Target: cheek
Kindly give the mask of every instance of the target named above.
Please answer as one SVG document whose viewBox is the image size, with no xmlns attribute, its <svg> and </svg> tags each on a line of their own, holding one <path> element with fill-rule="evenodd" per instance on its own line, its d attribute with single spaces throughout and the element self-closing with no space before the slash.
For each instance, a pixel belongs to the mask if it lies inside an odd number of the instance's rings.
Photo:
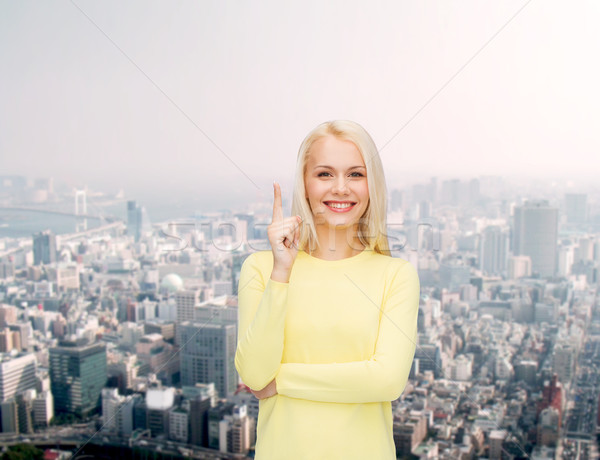
<svg viewBox="0 0 600 460">
<path fill-rule="evenodd" d="M 309 200 L 318 200 L 323 192 L 319 186 L 319 183 L 317 183 L 309 181 L 306 185 L 306 192 L 308 196 Z"/>
<path fill-rule="evenodd" d="M 359 192 L 361 197 L 366 201 L 369 199 L 369 194 L 368 185 L 365 181 L 364 185 L 362 185 Z"/>
</svg>

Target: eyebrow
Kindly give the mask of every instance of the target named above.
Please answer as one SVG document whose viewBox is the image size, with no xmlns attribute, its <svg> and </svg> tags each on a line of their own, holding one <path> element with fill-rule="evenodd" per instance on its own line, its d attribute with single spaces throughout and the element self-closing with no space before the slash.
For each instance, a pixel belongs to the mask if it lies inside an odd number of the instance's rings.
<svg viewBox="0 0 600 460">
<path fill-rule="evenodd" d="M 315 169 L 321 167 L 331 169 L 335 169 L 334 167 L 327 165 L 317 165 L 316 164 Z M 367 169 L 363 166 L 359 166 L 361 165 L 357 166 L 353 166 L 349 168 L 348 169 L 348 170 L 359 169 Z"/>
</svg>

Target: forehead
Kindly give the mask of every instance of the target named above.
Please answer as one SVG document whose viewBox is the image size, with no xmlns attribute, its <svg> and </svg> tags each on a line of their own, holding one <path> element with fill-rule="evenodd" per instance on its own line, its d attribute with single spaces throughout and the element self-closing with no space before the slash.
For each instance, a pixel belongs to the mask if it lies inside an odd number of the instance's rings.
<svg viewBox="0 0 600 460">
<path fill-rule="evenodd" d="M 365 166 L 364 161 L 360 152 L 356 145 L 351 141 L 339 139 L 331 135 L 316 140 L 311 147 L 308 153 L 307 163 L 312 166 L 324 164 L 335 167 L 345 167 L 359 165 Z"/>
</svg>

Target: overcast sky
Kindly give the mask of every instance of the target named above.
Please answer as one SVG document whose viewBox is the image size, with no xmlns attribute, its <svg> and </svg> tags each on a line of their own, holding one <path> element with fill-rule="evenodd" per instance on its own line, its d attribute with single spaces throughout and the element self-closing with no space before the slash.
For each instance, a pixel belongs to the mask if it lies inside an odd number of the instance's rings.
<svg viewBox="0 0 600 460">
<path fill-rule="evenodd" d="M 290 190 L 298 147 L 307 132 L 322 121 L 343 117 L 363 124 L 380 148 L 389 189 L 432 175 L 464 177 L 479 174 L 558 175 L 587 178 L 600 172 L 600 1 L 447 1 L 261 1 L 75 1 L 0 1 L 0 174 L 44 176 L 108 191 L 123 189 L 128 196 L 153 193 L 165 196 L 194 195 L 197 200 L 271 198 L 273 179 L 282 183 L 284 195 Z"/>
</svg>

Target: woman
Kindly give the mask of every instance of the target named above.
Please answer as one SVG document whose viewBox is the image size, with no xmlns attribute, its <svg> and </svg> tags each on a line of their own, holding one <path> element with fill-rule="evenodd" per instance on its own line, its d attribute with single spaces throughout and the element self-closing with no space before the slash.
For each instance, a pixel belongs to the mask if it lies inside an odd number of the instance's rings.
<svg viewBox="0 0 600 460">
<path fill-rule="evenodd" d="M 399 397 L 407 381 L 415 349 L 419 293 L 419 280 L 415 269 L 405 260 L 390 257 L 386 233 L 386 188 L 382 165 L 374 143 L 366 131 L 358 124 L 348 121 L 334 121 L 321 124 L 306 137 L 299 150 L 291 217 L 283 218 L 280 185 L 274 184 L 273 218 L 267 234 L 272 250 L 253 253 L 244 262 L 240 275 L 238 295 L 239 307 L 238 340 L 235 362 L 240 377 L 259 399 L 256 450 L 256 460 L 396 459 L 393 436 L 391 402 Z"/>
</svg>

